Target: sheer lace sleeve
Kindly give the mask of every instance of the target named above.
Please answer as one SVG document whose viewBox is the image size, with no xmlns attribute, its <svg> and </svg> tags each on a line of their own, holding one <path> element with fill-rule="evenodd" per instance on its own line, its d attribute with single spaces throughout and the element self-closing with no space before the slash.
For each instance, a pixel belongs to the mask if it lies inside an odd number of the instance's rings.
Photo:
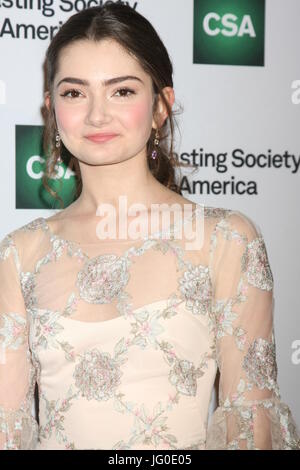
<svg viewBox="0 0 300 470">
<path fill-rule="evenodd" d="M 32 362 L 28 342 L 28 323 L 20 279 L 20 262 L 17 248 L 12 234 L 7 234 L 0 244 L 0 450 L 19 450 L 34 449 L 37 441 L 38 425 L 31 412 L 36 378 L 35 369 Z"/>
<path fill-rule="evenodd" d="M 213 287 L 212 315 L 215 332 L 217 363 L 220 374 L 218 406 L 211 417 L 207 431 L 206 449 L 254 450 L 273 449 L 300 449 L 299 431 L 288 406 L 282 402 L 277 382 L 277 369 L 273 317 L 274 304 L 273 291 L 273 278 L 263 237 L 260 230 L 249 218 L 239 211 L 228 211 L 227 216 L 218 221 L 211 236 L 210 255 L 210 270 Z"/>
</svg>

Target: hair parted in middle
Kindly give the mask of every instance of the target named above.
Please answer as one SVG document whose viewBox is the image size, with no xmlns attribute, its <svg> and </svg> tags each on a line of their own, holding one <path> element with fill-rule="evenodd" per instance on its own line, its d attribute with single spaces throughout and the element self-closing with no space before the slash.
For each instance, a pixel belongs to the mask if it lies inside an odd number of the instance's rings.
<svg viewBox="0 0 300 470">
<path fill-rule="evenodd" d="M 124 4 L 111 3 L 101 6 L 88 8 L 71 16 L 63 25 L 53 38 L 47 50 L 44 66 L 44 92 L 49 92 L 51 100 L 50 111 L 43 105 L 42 112 L 45 123 L 43 138 L 43 145 L 46 158 L 46 170 L 43 176 L 43 184 L 46 189 L 54 198 L 59 200 L 62 208 L 64 202 L 51 187 L 49 183 L 55 173 L 55 168 L 61 158 L 72 158 L 77 179 L 76 198 L 80 195 L 82 188 L 82 183 L 79 164 L 75 156 L 71 154 L 61 141 L 57 147 L 57 129 L 53 99 L 54 90 L 53 89 L 55 77 L 58 71 L 60 54 L 64 48 L 78 41 L 86 40 L 97 41 L 108 39 L 114 40 L 136 59 L 145 72 L 151 76 L 154 96 L 153 109 L 153 118 L 157 110 L 159 96 L 167 109 L 168 116 L 160 129 L 152 129 L 151 135 L 147 143 L 147 154 L 148 166 L 154 177 L 161 183 L 177 193 L 181 193 L 175 169 L 182 166 L 191 167 L 179 163 L 174 152 L 174 131 L 176 122 L 175 117 L 176 111 L 172 110 L 162 90 L 166 87 L 173 87 L 173 66 L 167 50 L 155 29 L 147 19 L 131 7 Z M 159 146 L 154 144 L 159 130 Z M 156 150 L 157 158 L 151 158 Z M 167 141 L 169 137 L 169 147 Z"/>
</svg>

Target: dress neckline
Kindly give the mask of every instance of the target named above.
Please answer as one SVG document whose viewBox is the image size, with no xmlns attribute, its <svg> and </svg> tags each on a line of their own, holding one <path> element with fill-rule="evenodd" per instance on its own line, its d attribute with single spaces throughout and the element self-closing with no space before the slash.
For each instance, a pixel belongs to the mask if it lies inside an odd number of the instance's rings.
<svg viewBox="0 0 300 470">
<path fill-rule="evenodd" d="M 190 202 L 195 205 L 195 206 L 187 217 L 185 217 L 183 221 L 176 224 L 175 222 L 171 224 L 167 230 L 162 230 L 148 235 L 144 237 L 139 237 L 135 239 L 119 239 L 113 240 L 109 239 L 103 240 L 99 240 L 99 242 L 87 243 L 82 243 L 75 241 L 69 239 L 61 236 L 55 233 L 50 226 L 45 217 L 39 217 L 43 224 L 46 230 L 50 236 L 76 247 L 76 246 L 82 249 L 84 247 L 93 247 L 106 245 L 115 243 L 124 244 L 136 243 L 141 242 L 145 242 L 148 240 L 156 240 L 163 239 L 170 240 L 170 238 L 163 238 L 167 235 L 170 235 L 177 231 L 181 226 L 183 227 L 188 221 L 192 221 L 195 215 L 204 210 L 200 204 Z"/>
</svg>

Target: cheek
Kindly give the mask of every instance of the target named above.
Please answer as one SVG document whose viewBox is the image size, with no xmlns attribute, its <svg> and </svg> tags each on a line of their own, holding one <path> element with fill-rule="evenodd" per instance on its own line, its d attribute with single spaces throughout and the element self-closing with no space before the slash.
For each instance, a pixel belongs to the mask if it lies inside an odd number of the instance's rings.
<svg viewBox="0 0 300 470">
<path fill-rule="evenodd" d="M 127 111 L 126 115 L 126 119 L 127 127 L 132 128 L 142 127 L 145 126 L 149 127 L 149 122 L 151 125 L 152 119 L 151 108 L 149 104 L 150 103 L 140 103 L 133 106 Z"/>
<path fill-rule="evenodd" d="M 81 121 L 81 113 L 77 111 L 75 113 L 71 106 L 69 107 L 58 105 L 55 109 L 56 118 L 57 122 L 59 128 L 66 131 L 72 131 L 74 128 L 75 130 L 77 126 Z"/>
</svg>

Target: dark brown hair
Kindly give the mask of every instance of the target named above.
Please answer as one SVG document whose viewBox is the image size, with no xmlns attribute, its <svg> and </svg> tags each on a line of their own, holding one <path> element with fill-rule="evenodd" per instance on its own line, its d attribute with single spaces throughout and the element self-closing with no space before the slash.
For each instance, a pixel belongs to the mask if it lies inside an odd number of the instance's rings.
<svg viewBox="0 0 300 470">
<path fill-rule="evenodd" d="M 43 137 L 43 145 L 46 158 L 46 167 L 43 179 L 43 185 L 50 194 L 60 201 L 63 208 L 63 201 L 51 187 L 49 183 L 55 173 L 55 169 L 59 155 L 64 159 L 68 157 L 73 159 L 73 165 L 77 179 L 76 197 L 80 195 L 82 188 L 82 183 L 79 164 L 76 158 L 70 154 L 61 141 L 61 149 L 56 148 L 55 143 L 56 123 L 53 105 L 53 85 L 55 76 L 58 70 L 59 55 L 63 48 L 79 40 L 88 40 L 99 41 L 103 39 L 115 39 L 125 50 L 134 55 L 145 72 L 151 76 L 155 98 L 153 109 L 153 115 L 155 115 L 159 95 L 163 101 L 168 112 L 168 116 L 163 125 L 159 130 L 160 136 L 159 152 L 156 160 L 150 159 L 154 144 L 155 130 L 153 128 L 147 146 L 147 156 L 149 168 L 155 178 L 164 185 L 177 193 L 181 194 L 180 188 L 176 178 L 175 167 L 183 166 L 178 163 L 174 149 L 174 128 L 176 111 L 172 110 L 162 91 L 163 87 L 173 87 L 173 67 L 168 53 L 159 36 L 149 21 L 131 7 L 123 4 L 110 3 L 100 7 L 91 7 L 71 16 L 53 38 L 46 52 L 46 59 L 44 64 L 45 82 L 44 91 L 49 91 L 51 98 L 51 108 L 49 112 L 44 104 L 42 111 L 45 122 Z M 169 136 L 170 144 L 168 149 L 167 140 Z"/>
</svg>

